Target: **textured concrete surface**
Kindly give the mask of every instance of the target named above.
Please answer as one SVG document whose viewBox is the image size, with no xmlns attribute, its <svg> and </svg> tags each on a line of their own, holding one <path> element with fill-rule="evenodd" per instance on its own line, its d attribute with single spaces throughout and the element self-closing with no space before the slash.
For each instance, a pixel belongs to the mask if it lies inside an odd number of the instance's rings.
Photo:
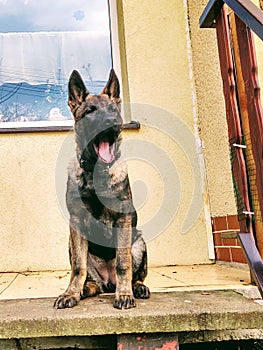
<svg viewBox="0 0 263 350">
<path fill-rule="evenodd" d="M 15 274 L 0 274 L 0 350 L 30 350 L 65 349 L 69 348 L 115 350 L 121 334 L 154 334 L 158 339 L 158 334 L 174 333 L 180 344 L 195 342 L 207 342 L 223 340 L 256 339 L 263 339 L 262 319 L 263 307 L 259 293 L 255 287 L 249 284 L 249 273 L 247 269 L 230 268 L 226 266 L 210 265 L 202 266 L 175 266 L 150 268 L 149 275 L 147 282 L 153 292 L 150 300 L 138 300 L 136 309 L 119 311 L 112 307 L 113 295 L 103 295 L 81 301 L 80 305 L 73 309 L 65 310 L 54 310 L 52 306 L 55 297 L 65 289 L 70 275 L 67 271 Z"/>
<path fill-rule="evenodd" d="M 34 299 L 6 300 L 0 302 L 0 339 L 70 336 L 84 336 L 133 333 L 177 332 L 224 331 L 259 330 L 263 328 L 263 306 L 233 291 L 222 291 L 198 292 L 189 292 L 154 293 L 150 299 L 145 301 L 139 300 L 136 308 L 128 310 L 117 310 L 112 307 L 113 295 L 104 295 L 84 300 L 74 309 L 58 310 L 53 309 L 53 299 Z"/>
<path fill-rule="evenodd" d="M 263 339 L 263 329 L 258 328 L 259 321 L 251 324 L 250 319 L 255 311 L 257 320 L 261 317 L 262 301 L 256 287 L 250 285 L 250 275 L 246 266 L 236 268 L 214 264 L 215 265 L 169 266 L 150 268 L 146 282 L 153 293 L 150 300 L 137 302 L 137 308 L 131 310 L 119 311 L 112 308 L 113 296 L 103 295 L 96 298 L 83 300 L 79 306 L 70 310 L 54 310 L 52 306 L 56 296 L 65 290 L 69 280 L 69 271 L 56 271 L 13 273 L 0 273 L 0 350 L 36 350 L 76 348 L 83 349 L 116 349 L 119 332 L 130 333 L 155 332 L 159 333 L 176 332 L 180 343 L 203 342 L 238 339 Z M 235 316 L 241 322 L 239 318 L 241 313 L 243 324 L 241 329 L 236 323 Z M 246 318 L 250 323 L 246 323 Z"/>
</svg>

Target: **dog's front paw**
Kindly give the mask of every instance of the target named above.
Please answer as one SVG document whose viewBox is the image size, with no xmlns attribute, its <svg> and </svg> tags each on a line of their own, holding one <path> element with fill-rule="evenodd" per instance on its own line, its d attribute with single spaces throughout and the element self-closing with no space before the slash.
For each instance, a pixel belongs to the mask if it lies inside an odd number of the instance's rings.
<svg viewBox="0 0 263 350">
<path fill-rule="evenodd" d="M 132 308 L 136 306 L 135 300 L 133 296 L 134 295 L 118 295 L 120 296 L 116 296 L 113 304 L 114 308 L 121 309 L 127 309 Z"/>
<path fill-rule="evenodd" d="M 67 308 L 71 308 L 77 305 L 80 299 L 80 295 L 78 294 L 69 295 L 67 294 L 62 294 L 55 300 L 54 304 L 54 308 L 61 309 Z"/>
</svg>

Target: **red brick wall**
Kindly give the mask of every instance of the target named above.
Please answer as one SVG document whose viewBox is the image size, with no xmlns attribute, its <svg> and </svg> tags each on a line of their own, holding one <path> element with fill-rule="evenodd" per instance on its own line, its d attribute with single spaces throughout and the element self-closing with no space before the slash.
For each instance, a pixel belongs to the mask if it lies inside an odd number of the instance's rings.
<svg viewBox="0 0 263 350">
<path fill-rule="evenodd" d="M 212 218 L 212 225 L 214 241 L 215 249 L 216 261 L 232 262 L 241 263 L 247 263 L 246 259 L 242 250 L 235 235 L 235 232 L 239 232 L 239 227 L 238 220 L 236 215 L 231 215 L 229 216 Z"/>
</svg>

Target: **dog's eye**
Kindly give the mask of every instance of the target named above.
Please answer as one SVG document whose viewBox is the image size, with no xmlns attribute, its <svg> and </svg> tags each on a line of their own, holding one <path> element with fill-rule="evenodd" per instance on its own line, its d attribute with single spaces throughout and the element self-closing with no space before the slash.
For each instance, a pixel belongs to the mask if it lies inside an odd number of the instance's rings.
<svg viewBox="0 0 263 350">
<path fill-rule="evenodd" d="M 85 115 L 91 114 L 92 113 L 97 110 L 97 107 L 94 105 L 90 105 L 92 106 L 89 106 L 85 113 Z"/>
<path fill-rule="evenodd" d="M 93 106 L 90 106 L 88 113 L 91 113 L 97 110 L 97 107 L 95 105 L 91 105 Z"/>
</svg>

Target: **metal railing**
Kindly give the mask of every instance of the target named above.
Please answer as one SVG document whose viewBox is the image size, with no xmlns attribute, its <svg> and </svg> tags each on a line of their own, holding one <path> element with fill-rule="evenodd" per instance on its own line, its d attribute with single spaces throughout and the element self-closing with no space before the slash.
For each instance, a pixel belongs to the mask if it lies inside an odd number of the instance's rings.
<svg viewBox="0 0 263 350">
<path fill-rule="evenodd" d="M 215 27 L 216 19 L 220 13 L 221 10 L 224 4 L 227 4 L 238 16 L 245 24 L 263 40 L 263 12 L 255 4 L 248 0 L 210 0 L 203 13 L 200 18 L 199 23 L 201 28 L 211 28 Z"/>
<path fill-rule="evenodd" d="M 232 176 L 234 185 L 240 230 L 238 237 L 250 267 L 252 278 L 257 285 L 263 298 L 263 166 L 263 114 L 260 99 L 260 88 L 257 73 L 257 63 L 252 31 L 255 32 L 263 41 L 263 12 L 249 0 L 210 0 L 200 19 L 200 28 L 216 28 L 217 36 L 218 50 L 226 109 L 226 116 L 228 127 L 228 135 L 231 157 Z"/>
</svg>

